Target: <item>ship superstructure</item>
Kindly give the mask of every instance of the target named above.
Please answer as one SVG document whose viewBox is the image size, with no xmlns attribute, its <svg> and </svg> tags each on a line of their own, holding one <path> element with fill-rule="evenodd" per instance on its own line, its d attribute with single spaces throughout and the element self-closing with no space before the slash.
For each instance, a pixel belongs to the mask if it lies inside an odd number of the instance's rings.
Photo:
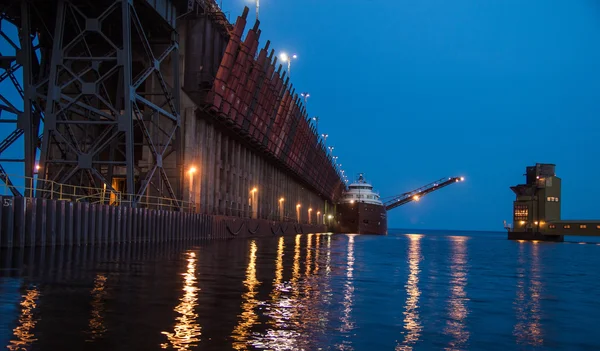
<svg viewBox="0 0 600 351">
<path fill-rule="evenodd" d="M 387 212 L 382 202 L 378 193 L 374 191 L 373 186 L 365 180 L 364 176 L 361 172 L 358 176 L 356 181 L 348 185 L 348 190 L 343 193 L 338 206 L 337 216 L 339 220 L 340 231 L 346 233 L 369 234 L 387 234 Z"/>
</svg>

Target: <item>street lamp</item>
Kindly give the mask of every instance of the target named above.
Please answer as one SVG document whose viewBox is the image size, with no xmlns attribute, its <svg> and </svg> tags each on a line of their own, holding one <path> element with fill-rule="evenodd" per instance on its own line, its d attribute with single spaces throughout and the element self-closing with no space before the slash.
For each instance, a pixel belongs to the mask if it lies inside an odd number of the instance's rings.
<svg viewBox="0 0 600 351">
<path fill-rule="evenodd" d="M 307 92 L 304 92 L 300 93 L 300 95 L 304 100 L 305 105 L 307 105 L 307 101 L 310 96 L 311 95 Z"/>
<path fill-rule="evenodd" d="M 300 223 L 300 210 L 301 204 L 297 204 L 296 206 L 297 216 L 297 222 Z"/>
<path fill-rule="evenodd" d="M 252 218 L 257 218 L 257 211 L 258 209 L 256 203 L 256 192 L 258 191 L 257 187 L 254 187 L 251 191 L 251 198 L 252 214 Z"/>
<path fill-rule="evenodd" d="M 328 137 L 328 134 L 321 134 L 321 136 L 324 140 L 324 144 L 326 147 L 326 141 Z"/>
<path fill-rule="evenodd" d="M 279 200 L 280 215 L 280 219 L 282 222 L 284 218 L 283 203 L 285 200 L 282 196 Z"/>
<path fill-rule="evenodd" d="M 311 224 L 311 216 L 312 208 L 309 208 L 308 211 L 308 224 Z"/>
<path fill-rule="evenodd" d="M 196 206 L 195 205 L 194 203 L 195 199 L 193 188 L 193 180 L 194 180 L 193 176 L 196 171 L 196 169 L 193 165 L 188 171 L 190 179 L 190 195 L 189 193 L 190 199 L 190 204 L 191 202 L 192 206 Z"/>
<path fill-rule="evenodd" d="M 292 78 L 291 77 L 291 60 L 293 59 L 297 59 L 297 55 L 295 54 L 293 54 L 290 58 L 286 53 L 282 53 L 280 56 L 282 62 L 287 62 L 288 66 L 288 70 L 287 68 L 288 73 L 288 77 Z"/>
<path fill-rule="evenodd" d="M 311 118 L 313 119 L 311 120 L 315 121 L 315 130 L 318 137 L 318 122 L 319 118 L 320 117 L 316 116 Z"/>
</svg>

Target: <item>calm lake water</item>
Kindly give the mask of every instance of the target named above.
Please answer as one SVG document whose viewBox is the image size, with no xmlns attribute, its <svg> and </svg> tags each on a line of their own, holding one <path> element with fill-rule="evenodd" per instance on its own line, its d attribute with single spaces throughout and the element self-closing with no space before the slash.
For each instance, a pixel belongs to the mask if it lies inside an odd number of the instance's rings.
<svg viewBox="0 0 600 351">
<path fill-rule="evenodd" d="M 55 350 L 242 350 L 259 349 L 282 350 L 523 350 L 536 349 L 585 350 L 600 349 L 600 242 L 547 243 L 515 242 L 505 240 L 505 233 L 453 232 L 434 231 L 421 233 L 396 231 L 387 236 L 329 235 L 303 235 L 195 244 L 171 244 L 164 246 L 129 246 L 29 252 L 0 251 L 0 346 L 7 345 L 8 349 Z"/>
</svg>

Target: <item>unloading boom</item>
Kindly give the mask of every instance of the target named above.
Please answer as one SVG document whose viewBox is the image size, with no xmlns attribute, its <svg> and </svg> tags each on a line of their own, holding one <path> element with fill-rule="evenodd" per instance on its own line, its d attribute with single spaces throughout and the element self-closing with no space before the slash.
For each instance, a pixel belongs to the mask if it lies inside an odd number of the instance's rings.
<svg viewBox="0 0 600 351">
<path fill-rule="evenodd" d="M 451 184 L 459 182 L 464 181 L 464 177 L 453 177 L 449 178 L 442 178 L 434 182 L 428 184 L 416 189 L 391 198 L 392 199 L 383 203 L 387 211 L 413 201 L 417 201 L 423 196 L 432 192 L 440 189 Z"/>
</svg>

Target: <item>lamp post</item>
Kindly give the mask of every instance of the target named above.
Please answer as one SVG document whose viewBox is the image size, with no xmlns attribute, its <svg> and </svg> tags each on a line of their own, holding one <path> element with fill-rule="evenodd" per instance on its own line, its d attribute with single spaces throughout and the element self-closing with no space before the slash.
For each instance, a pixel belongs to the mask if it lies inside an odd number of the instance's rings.
<svg viewBox="0 0 600 351">
<path fill-rule="evenodd" d="M 299 94 L 301 95 L 300 96 L 304 99 L 305 106 L 307 105 L 307 101 L 310 96 L 311 95 L 307 92 L 303 92 Z"/>
<path fill-rule="evenodd" d="M 294 53 L 291 57 L 286 54 L 287 53 L 282 53 L 280 56 L 282 62 L 287 62 L 288 66 L 288 70 L 287 68 L 288 73 L 288 77 L 292 78 L 291 77 L 291 60 L 293 59 L 297 59 L 297 55 L 295 54 Z"/>
<path fill-rule="evenodd" d="M 286 200 L 283 197 L 279 199 L 280 218 L 280 221 L 283 221 L 284 219 L 283 202 Z"/>
<path fill-rule="evenodd" d="M 256 193 L 258 189 L 255 186 L 251 191 L 251 206 L 252 211 L 251 216 L 253 218 L 257 218 L 257 213 L 258 209 L 256 203 Z"/>
<path fill-rule="evenodd" d="M 309 208 L 307 212 L 308 212 L 308 224 L 311 224 L 311 216 L 312 208 Z"/>
<path fill-rule="evenodd" d="M 319 118 L 320 117 L 316 116 L 311 118 L 313 119 L 311 120 L 315 121 L 315 126 L 317 137 L 318 135 L 318 122 Z"/>
<path fill-rule="evenodd" d="M 297 218 L 297 222 L 300 223 L 300 210 L 301 204 L 297 204 L 296 206 Z"/>
<path fill-rule="evenodd" d="M 316 223 L 319 224 L 320 224 L 319 217 L 321 213 L 320 211 L 317 211 L 316 216 L 317 214 Z"/>
<path fill-rule="evenodd" d="M 190 180 L 189 190 L 190 192 L 189 196 L 190 198 L 190 202 L 192 205 L 192 211 L 196 212 L 195 211 L 195 198 L 193 188 L 193 180 L 194 180 L 193 176 L 196 171 L 196 168 L 192 166 L 188 171 Z"/>
</svg>

